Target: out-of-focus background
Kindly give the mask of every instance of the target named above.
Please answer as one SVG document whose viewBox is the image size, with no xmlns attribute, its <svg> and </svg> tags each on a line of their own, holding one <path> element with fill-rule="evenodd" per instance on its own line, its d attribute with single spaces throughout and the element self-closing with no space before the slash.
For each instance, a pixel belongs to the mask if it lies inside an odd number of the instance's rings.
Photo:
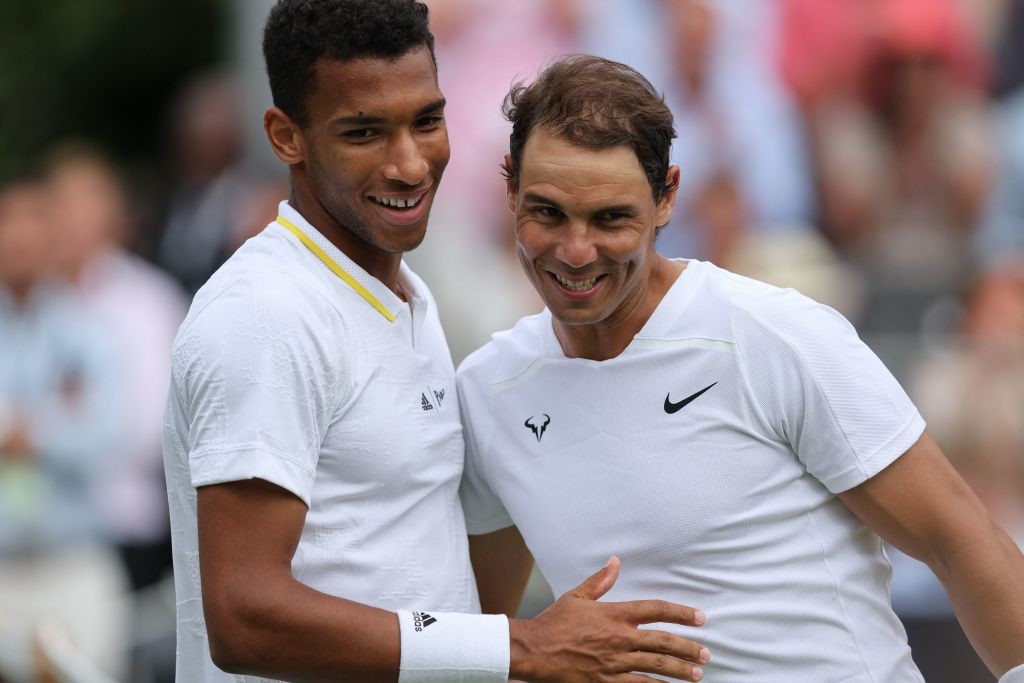
<svg viewBox="0 0 1024 683">
<path fill-rule="evenodd" d="M 562 53 L 589 51 L 636 66 L 660 89 L 677 117 L 673 159 L 683 170 L 675 217 L 658 240 L 664 254 L 699 258 L 813 296 L 844 313 L 910 392 L 948 456 L 1015 539 L 1024 543 L 1024 0 L 431 0 L 432 19 L 453 155 L 432 214 L 427 242 L 408 259 L 435 290 L 456 361 L 539 304 L 512 257 L 512 234 L 499 167 L 508 137 L 498 106 L 509 85 Z M 170 342 L 193 293 L 237 246 L 272 220 L 288 186 L 284 169 L 269 152 L 260 124 L 269 100 L 258 44 L 270 0 L 52 0 L 42 3 L 0 0 L 0 681 L 173 681 L 174 602 L 160 436 Z M 961 635 L 940 586 L 922 565 L 894 552 L 893 598 L 927 681 L 991 681 Z M 541 577 L 535 577 L 522 611 L 533 614 L 551 600 Z"/>
</svg>

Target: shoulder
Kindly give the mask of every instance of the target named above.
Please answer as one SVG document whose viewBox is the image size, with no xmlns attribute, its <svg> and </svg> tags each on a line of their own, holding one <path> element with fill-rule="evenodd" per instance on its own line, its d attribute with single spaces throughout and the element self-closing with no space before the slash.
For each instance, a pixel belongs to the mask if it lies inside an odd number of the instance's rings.
<svg viewBox="0 0 1024 683">
<path fill-rule="evenodd" d="M 197 294 L 191 308 L 174 341 L 172 353 L 175 381 L 184 384 L 189 376 L 220 376 L 230 368 L 245 373 L 259 368 L 274 367 L 280 370 L 310 366 L 321 376 L 349 375 L 344 370 L 352 363 L 350 329 L 345 312 L 319 281 L 301 266 L 295 267 L 287 261 L 253 258 L 242 264 L 228 262 Z"/>
<path fill-rule="evenodd" d="M 329 286 L 320 278 L 316 277 L 296 255 L 294 247 L 281 236 L 272 233 L 268 230 L 247 242 L 224 264 L 196 294 L 182 328 L 244 329 L 256 326 L 270 328 L 303 329 L 343 318 L 343 312 Z"/>
<path fill-rule="evenodd" d="M 789 366 L 812 355 L 824 360 L 834 356 L 838 349 L 861 344 L 853 326 L 837 311 L 810 298 L 793 289 L 784 289 L 727 271 L 703 262 L 700 266 L 702 272 L 685 315 L 673 323 L 674 333 L 731 343 L 742 364 L 775 365 L 780 363 Z"/>
<path fill-rule="evenodd" d="M 523 372 L 535 361 L 544 355 L 551 324 L 550 312 L 546 311 L 521 318 L 513 328 L 495 333 L 489 342 L 469 355 L 460 365 L 457 372 L 460 385 L 472 383 L 488 385 L 506 380 Z"/>
<path fill-rule="evenodd" d="M 841 314 L 792 288 L 781 288 L 710 265 L 708 276 L 703 279 L 699 305 L 709 315 L 714 311 L 724 312 L 728 323 L 737 335 L 754 330 L 790 338 L 800 338 L 817 334 L 829 334 L 836 331 L 853 332 L 853 328 Z"/>
<path fill-rule="evenodd" d="M 783 327 L 788 320 L 801 325 L 806 317 L 839 314 L 792 289 L 784 289 L 729 271 L 706 262 L 691 261 L 687 270 L 693 269 L 685 283 L 686 287 L 671 301 L 677 307 L 682 306 L 686 314 L 674 317 L 673 333 L 720 339 L 731 339 L 737 335 L 736 328 L 751 325 L 770 327 Z"/>
</svg>

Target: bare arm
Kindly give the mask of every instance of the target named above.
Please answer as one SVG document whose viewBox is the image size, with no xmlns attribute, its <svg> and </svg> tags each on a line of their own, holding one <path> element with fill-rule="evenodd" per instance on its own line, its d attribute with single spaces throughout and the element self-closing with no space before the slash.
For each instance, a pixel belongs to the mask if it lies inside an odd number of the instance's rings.
<svg viewBox="0 0 1024 683">
<path fill-rule="evenodd" d="M 876 476 L 839 497 L 866 525 L 902 551 L 928 565 L 944 585 L 960 622 L 977 652 L 995 674 L 999 675 L 1024 661 L 1024 556 L 1002 529 L 992 520 L 986 509 L 946 459 L 927 432 L 905 454 Z"/>
<path fill-rule="evenodd" d="M 288 491 L 259 479 L 201 487 L 198 493 L 199 543 L 203 601 L 213 662 L 226 671 L 298 681 L 335 680 L 342 676 L 348 681 L 396 681 L 401 657 L 398 617 L 392 612 L 323 594 L 293 579 L 290 564 L 300 538 L 307 507 Z M 595 601 L 611 588 L 618 575 L 618 560 L 614 560 L 533 620 L 510 620 L 511 675 L 524 680 L 564 682 L 602 680 L 628 682 L 653 680 L 630 671 L 655 672 L 683 680 L 700 680 L 691 663 L 707 661 L 699 645 L 676 635 L 636 628 L 639 623 L 665 622 L 692 625 L 703 623 L 690 608 L 656 600 L 606 604 Z"/>
<path fill-rule="evenodd" d="M 394 613 L 323 594 L 293 579 L 290 563 L 300 538 L 307 509 L 302 501 L 281 487 L 256 479 L 199 488 L 197 505 L 203 602 L 213 661 L 225 671 L 302 681 L 337 679 L 341 671 L 351 681 L 397 681 L 400 651 L 398 618 Z"/>
<path fill-rule="evenodd" d="M 470 556 L 477 582 L 482 612 L 489 614 L 503 614 L 515 618 L 533 566 L 533 559 L 517 527 L 511 526 L 488 534 L 469 536 Z"/>
</svg>

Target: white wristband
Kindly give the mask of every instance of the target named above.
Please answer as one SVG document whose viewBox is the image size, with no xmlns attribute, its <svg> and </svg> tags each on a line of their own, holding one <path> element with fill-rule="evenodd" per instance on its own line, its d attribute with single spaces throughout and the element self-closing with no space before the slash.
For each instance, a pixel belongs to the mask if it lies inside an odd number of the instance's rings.
<svg viewBox="0 0 1024 683">
<path fill-rule="evenodd" d="M 401 638 L 400 670 L 399 683 L 438 683 L 449 682 L 472 683 L 504 683 L 509 679 L 510 647 L 508 620 L 506 616 L 440 612 L 423 612 L 398 610 Z"/>
<path fill-rule="evenodd" d="M 1023 663 L 1009 670 L 1000 677 L 998 683 L 1024 683 L 1024 663 Z"/>
</svg>

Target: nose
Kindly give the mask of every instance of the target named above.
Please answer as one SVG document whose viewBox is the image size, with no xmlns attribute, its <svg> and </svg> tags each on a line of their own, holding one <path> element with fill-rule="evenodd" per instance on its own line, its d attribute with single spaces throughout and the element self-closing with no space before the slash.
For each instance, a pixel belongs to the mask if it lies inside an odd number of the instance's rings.
<svg viewBox="0 0 1024 683">
<path fill-rule="evenodd" d="M 585 223 L 573 221 L 567 224 L 557 237 L 558 241 L 555 251 L 555 257 L 571 268 L 583 268 L 597 259 L 597 249 L 590 231 Z"/>
<path fill-rule="evenodd" d="M 402 131 L 392 142 L 388 151 L 389 156 L 384 168 L 384 177 L 409 185 L 418 185 L 428 176 L 430 166 L 418 142 L 410 131 Z"/>
</svg>

